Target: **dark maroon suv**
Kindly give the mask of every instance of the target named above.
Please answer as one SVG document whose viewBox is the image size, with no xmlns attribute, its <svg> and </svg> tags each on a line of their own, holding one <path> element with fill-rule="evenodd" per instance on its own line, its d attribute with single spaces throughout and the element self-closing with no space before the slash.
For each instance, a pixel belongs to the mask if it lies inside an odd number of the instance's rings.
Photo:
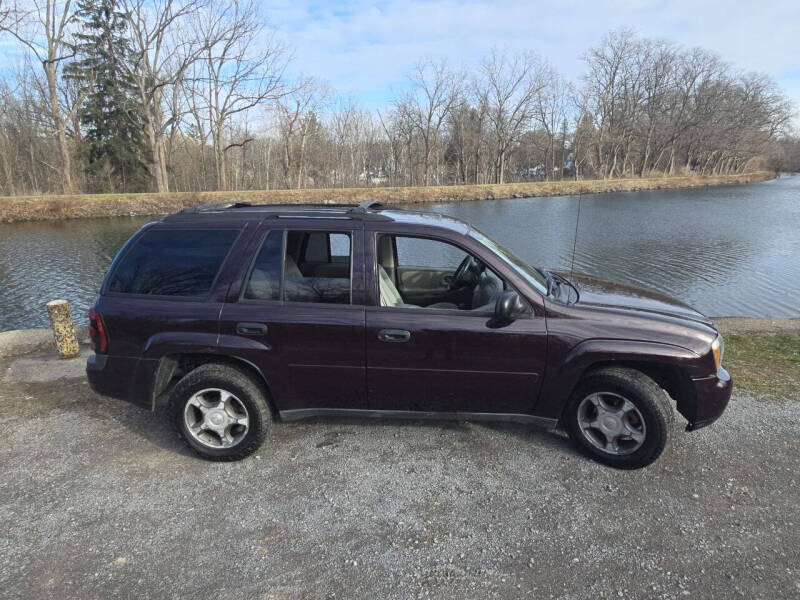
<svg viewBox="0 0 800 600">
<path fill-rule="evenodd" d="M 373 202 L 356 207 L 335 205 L 254 206 L 239 203 L 190 209 L 143 227 L 124 246 L 112 264 L 90 317 L 95 353 L 86 364 L 90 384 L 96 392 L 155 409 L 164 406 L 175 429 L 193 450 L 211 460 L 235 460 L 249 455 L 266 440 L 273 422 L 323 416 L 427 418 L 508 421 L 563 427 L 583 452 L 614 467 L 637 468 L 653 462 L 665 447 L 676 407 L 692 430 L 710 424 L 723 413 L 731 393 L 731 378 L 721 366 L 722 340 L 709 319 L 681 303 L 647 292 L 584 277 L 570 278 L 528 265 L 465 222 L 436 214 L 390 209 Z"/>
</svg>

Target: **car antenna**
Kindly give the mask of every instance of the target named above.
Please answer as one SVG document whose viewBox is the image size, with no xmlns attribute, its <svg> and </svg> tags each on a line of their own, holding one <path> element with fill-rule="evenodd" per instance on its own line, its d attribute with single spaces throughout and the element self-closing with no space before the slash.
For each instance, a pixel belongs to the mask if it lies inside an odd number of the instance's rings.
<svg viewBox="0 0 800 600">
<path fill-rule="evenodd" d="M 576 248 L 579 227 L 582 199 L 582 191 L 579 185 L 579 196 L 578 205 L 573 243 L 570 272 L 570 280 L 572 280 L 574 271 L 574 267 Z"/>
</svg>

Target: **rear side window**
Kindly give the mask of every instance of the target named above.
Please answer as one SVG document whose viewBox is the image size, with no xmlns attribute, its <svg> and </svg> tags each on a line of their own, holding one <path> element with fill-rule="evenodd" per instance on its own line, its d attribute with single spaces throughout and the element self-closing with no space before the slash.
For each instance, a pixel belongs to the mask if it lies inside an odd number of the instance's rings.
<svg viewBox="0 0 800 600">
<path fill-rule="evenodd" d="M 111 292 L 131 294 L 188 297 L 205 295 L 209 292 L 224 259 L 240 231 L 228 229 L 224 230 L 151 230 L 145 233 L 125 255 L 112 275 L 107 290 Z"/>
<path fill-rule="evenodd" d="M 266 238 L 259 252 L 251 272 L 245 291 L 244 297 L 248 299 L 275 300 L 280 300 L 282 267 L 283 261 L 283 231 L 271 231 Z"/>
<path fill-rule="evenodd" d="M 284 231 L 272 231 L 266 237 L 253 265 L 243 296 L 247 299 L 336 304 L 351 304 L 351 239 L 349 233 L 337 232 L 291 230 L 286 232 L 284 245 Z"/>
<path fill-rule="evenodd" d="M 350 240 L 349 235 L 337 233 L 331 233 L 329 237 L 330 245 L 330 262 L 345 263 L 350 263 Z"/>
</svg>

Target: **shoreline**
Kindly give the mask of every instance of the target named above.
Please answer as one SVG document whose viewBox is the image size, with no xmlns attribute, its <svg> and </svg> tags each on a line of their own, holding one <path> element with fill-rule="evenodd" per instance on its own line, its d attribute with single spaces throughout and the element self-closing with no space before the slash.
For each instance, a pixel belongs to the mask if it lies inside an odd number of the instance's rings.
<svg viewBox="0 0 800 600">
<path fill-rule="evenodd" d="M 711 176 L 668 176 L 648 178 L 517 183 L 504 184 L 413 187 L 389 187 L 257 190 L 230 192 L 183 192 L 127 194 L 87 194 L 51 196 L 0 197 L 0 223 L 126 216 L 147 216 L 173 213 L 188 207 L 210 202 L 243 201 L 254 203 L 288 204 L 302 202 L 356 204 L 370 199 L 390 204 L 420 204 L 545 197 L 618 192 L 646 191 L 664 189 L 686 189 L 762 182 L 776 178 L 776 174 L 767 170 L 737 175 Z"/>
</svg>

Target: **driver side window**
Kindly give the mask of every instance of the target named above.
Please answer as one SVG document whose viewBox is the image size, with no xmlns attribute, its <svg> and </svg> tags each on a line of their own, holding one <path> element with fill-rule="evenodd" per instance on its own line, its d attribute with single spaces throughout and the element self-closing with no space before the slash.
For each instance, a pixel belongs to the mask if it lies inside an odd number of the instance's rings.
<svg viewBox="0 0 800 600">
<path fill-rule="evenodd" d="M 467 256 L 466 252 L 455 246 L 441 241 L 426 238 L 395 236 L 398 267 L 417 267 L 455 270 Z"/>
<path fill-rule="evenodd" d="M 475 256 L 450 243 L 432 238 L 386 234 L 379 234 L 377 238 L 377 266 L 380 303 L 383 307 L 460 310 L 482 314 L 492 312 L 497 299 L 504 289 L 504 282 Z"/>
</svg>

